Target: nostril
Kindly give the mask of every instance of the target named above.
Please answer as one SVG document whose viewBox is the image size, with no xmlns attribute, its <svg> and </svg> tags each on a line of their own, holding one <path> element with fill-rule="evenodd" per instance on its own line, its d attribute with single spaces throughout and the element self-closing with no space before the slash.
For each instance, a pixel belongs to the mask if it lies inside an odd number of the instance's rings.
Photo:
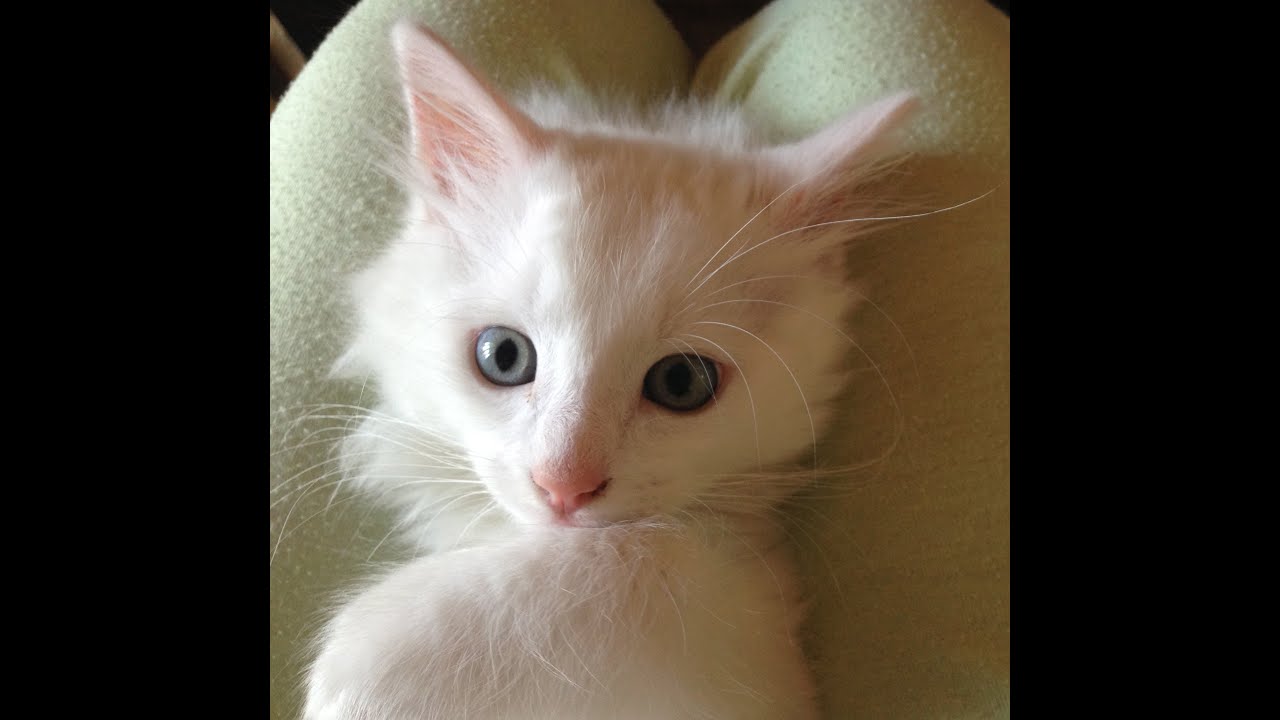
<svg viewBox="0 0 1280 720">
<path fill-rule="evenodd" d="M 604 492 L 609 484 L 611 478 L 606 478 L 598 487 L 586 494 L 593 498 L 600 497 Z"/>
</svg>

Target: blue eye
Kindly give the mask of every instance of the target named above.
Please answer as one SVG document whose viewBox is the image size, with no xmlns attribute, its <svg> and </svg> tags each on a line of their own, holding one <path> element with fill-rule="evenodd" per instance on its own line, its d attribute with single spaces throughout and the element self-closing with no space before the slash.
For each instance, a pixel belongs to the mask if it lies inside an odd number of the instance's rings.
<svg viewBox="0 0 1280 720">
<path fill-rule="evenodd" d="M 696 355 L 671 355 L 660 360 L 649 369 L 643 382 L 643 396 L 656 404 L 678 412 L 692 411 L 704 405 L 713 398 L 719 379 L 715 361 Z"/>
<path fill-rule="evenodd" d="M 495 326 L 484 329 L 478 336 L 475 349 L 477 367 L 487 380 L 497 385 L 504 386 L 516 386 L 526 384 L 534 380 L 536 368 L 536 354 L 534 346 L 528 337 L 510 328 Z"/>
</svg>

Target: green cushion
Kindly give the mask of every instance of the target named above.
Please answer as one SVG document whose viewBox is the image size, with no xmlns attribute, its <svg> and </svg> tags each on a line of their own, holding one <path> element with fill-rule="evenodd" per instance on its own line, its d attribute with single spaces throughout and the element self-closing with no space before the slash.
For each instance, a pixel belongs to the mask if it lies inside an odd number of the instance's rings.
<svg viewBox="0 0 1280 720">
<path fill-rule="evenodd" d="M 815 599 L 809 641 L 831 718 L 1008 716 L 1008 21 L 978 0 L 895 2 L 779 0 L 713 48 L 692 79 L 694 90 L 743 102 L 786 139 L 818 127 L 851 105 L 906 87 L 921 91 L 926 110 L 913 130 L 910 189 L 934 209 L 997 191 L 963 208 L 906 223 L 855 249 L 852 258 L 874 301 L 853 320 L 857 338 L 878 363 L 909 421 L 894 453 L 867 473 L 816 489 L 789 513 Z M 387 38 L 392 21 L 406 15 L 426 21 L 500 86 L 511 88 L 535 77 L 594 92 L 655 98 L 690 85 L 690 58 L 677 34 L 653 4 L 637 0 L 498 0 L 442 1 L 364 0 L 328 36 L 276 110 L 270 132 L 272 323 L 272 713 L 284 719 L 296 716 L 307 641 L 342 587 L 390 557 L 389 522 L 368 500 L 337 494 L 329 449 L 356 406 L 371 402 L 367 389 L 326 379 L 345 337 L 343 283 L 393 233 L 402 199 L 379 168 L 404 129 Z M 894 434 L 893 405 L 875 372 L 855 378 L 841 425 L 825 450 L 835 461 L 858 462 L 879 455 Z"/>
</svg>

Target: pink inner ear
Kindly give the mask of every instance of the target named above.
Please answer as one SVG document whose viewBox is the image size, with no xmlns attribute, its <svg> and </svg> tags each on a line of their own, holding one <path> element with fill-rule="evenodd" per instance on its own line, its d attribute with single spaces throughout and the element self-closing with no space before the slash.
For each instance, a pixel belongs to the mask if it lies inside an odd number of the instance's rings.
<svg viewBox="0 0 1280 720">
<path fill-rule="evenodd" d="M 528 161 L 532 154 L 545 144 L 544 132 L 526 116 L 511 106 L 476 73 L 470 69 L 444 41 L 429 30 L 403 21 L 394 28 L 393 35 L 408 107 L 414 157 L 430 171 L 441 191 L 451 195 L 457 192 L 450 184 L 460 176 L 483 184 L 505 169 Z"/>
<path fill-rule="evenodd" d="M 503 164 L 504 154 L 498 142 L 485 142 L 485 131 L 482 125 L 464 114 L 464 108 L 443 109 L 429 100 L 416 95 L 412 98 L 411 115 L 414 126 L 414 154 L 432 173 L 440 190 L 453 195 L 449 186 L 450 169 L 454 172 L 462 171 L 477 181 L 500 170 Z M 507 159 L 514 161 L 523 154 L 517 144 L 509 154 L 516 155 Z"/>
<path fill-rule="evenodd" d="M 901 92 L 848 113 L 824 128 L 799 141 L 767 149 L 761 154 L 764 161 L 782 170 L 786 182 L 796 183 L 779 201 L 779 209 L 795 222 L 805 221 L 815 223 L 838 219 L 850 211 L 850 192 L 866 179 L 868 169 L 892 153 L 896 140 L 896 134 L 913 112 L 917 103 L 911 94 Z"/>
</svg>

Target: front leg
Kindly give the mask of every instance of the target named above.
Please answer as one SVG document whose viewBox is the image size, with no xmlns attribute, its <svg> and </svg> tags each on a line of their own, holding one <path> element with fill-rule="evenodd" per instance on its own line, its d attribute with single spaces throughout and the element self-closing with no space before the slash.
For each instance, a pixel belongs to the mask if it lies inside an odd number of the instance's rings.
<svg viewBox="0 0 1280 720">
<path fill-rule="evenodd" d="M 417 560 L 391 573 L 343 608 L 325 632 L 323 647 L 309 678 L 306 720 L 467 718 L 471 720 L 725 717 L 740 718 L 814 718 L 811 680 L 791 633 L 798 613 L 785 587 L 789 574 L 781 561 L 770 567 L 760 554 L 714 550 L 673 529 L 605 528 L 531 531 L 512 542 L 453 551 Z"/>
<path fill-rule="evenodd" d="M 501 554 L 484 547 L 442 553 L 419 559 L 390 573 L 345 605 L 324 631 L 322 647 L 309 675 L 304 720 L 333 720 L 470 717 L 463 709 L 470 700 L 465 677 L 474 672 L 481 644 L 493 642 L 494 616 L 502 605 L 475 585 L 478 570 L 502 561 Z"/>
</svg>

